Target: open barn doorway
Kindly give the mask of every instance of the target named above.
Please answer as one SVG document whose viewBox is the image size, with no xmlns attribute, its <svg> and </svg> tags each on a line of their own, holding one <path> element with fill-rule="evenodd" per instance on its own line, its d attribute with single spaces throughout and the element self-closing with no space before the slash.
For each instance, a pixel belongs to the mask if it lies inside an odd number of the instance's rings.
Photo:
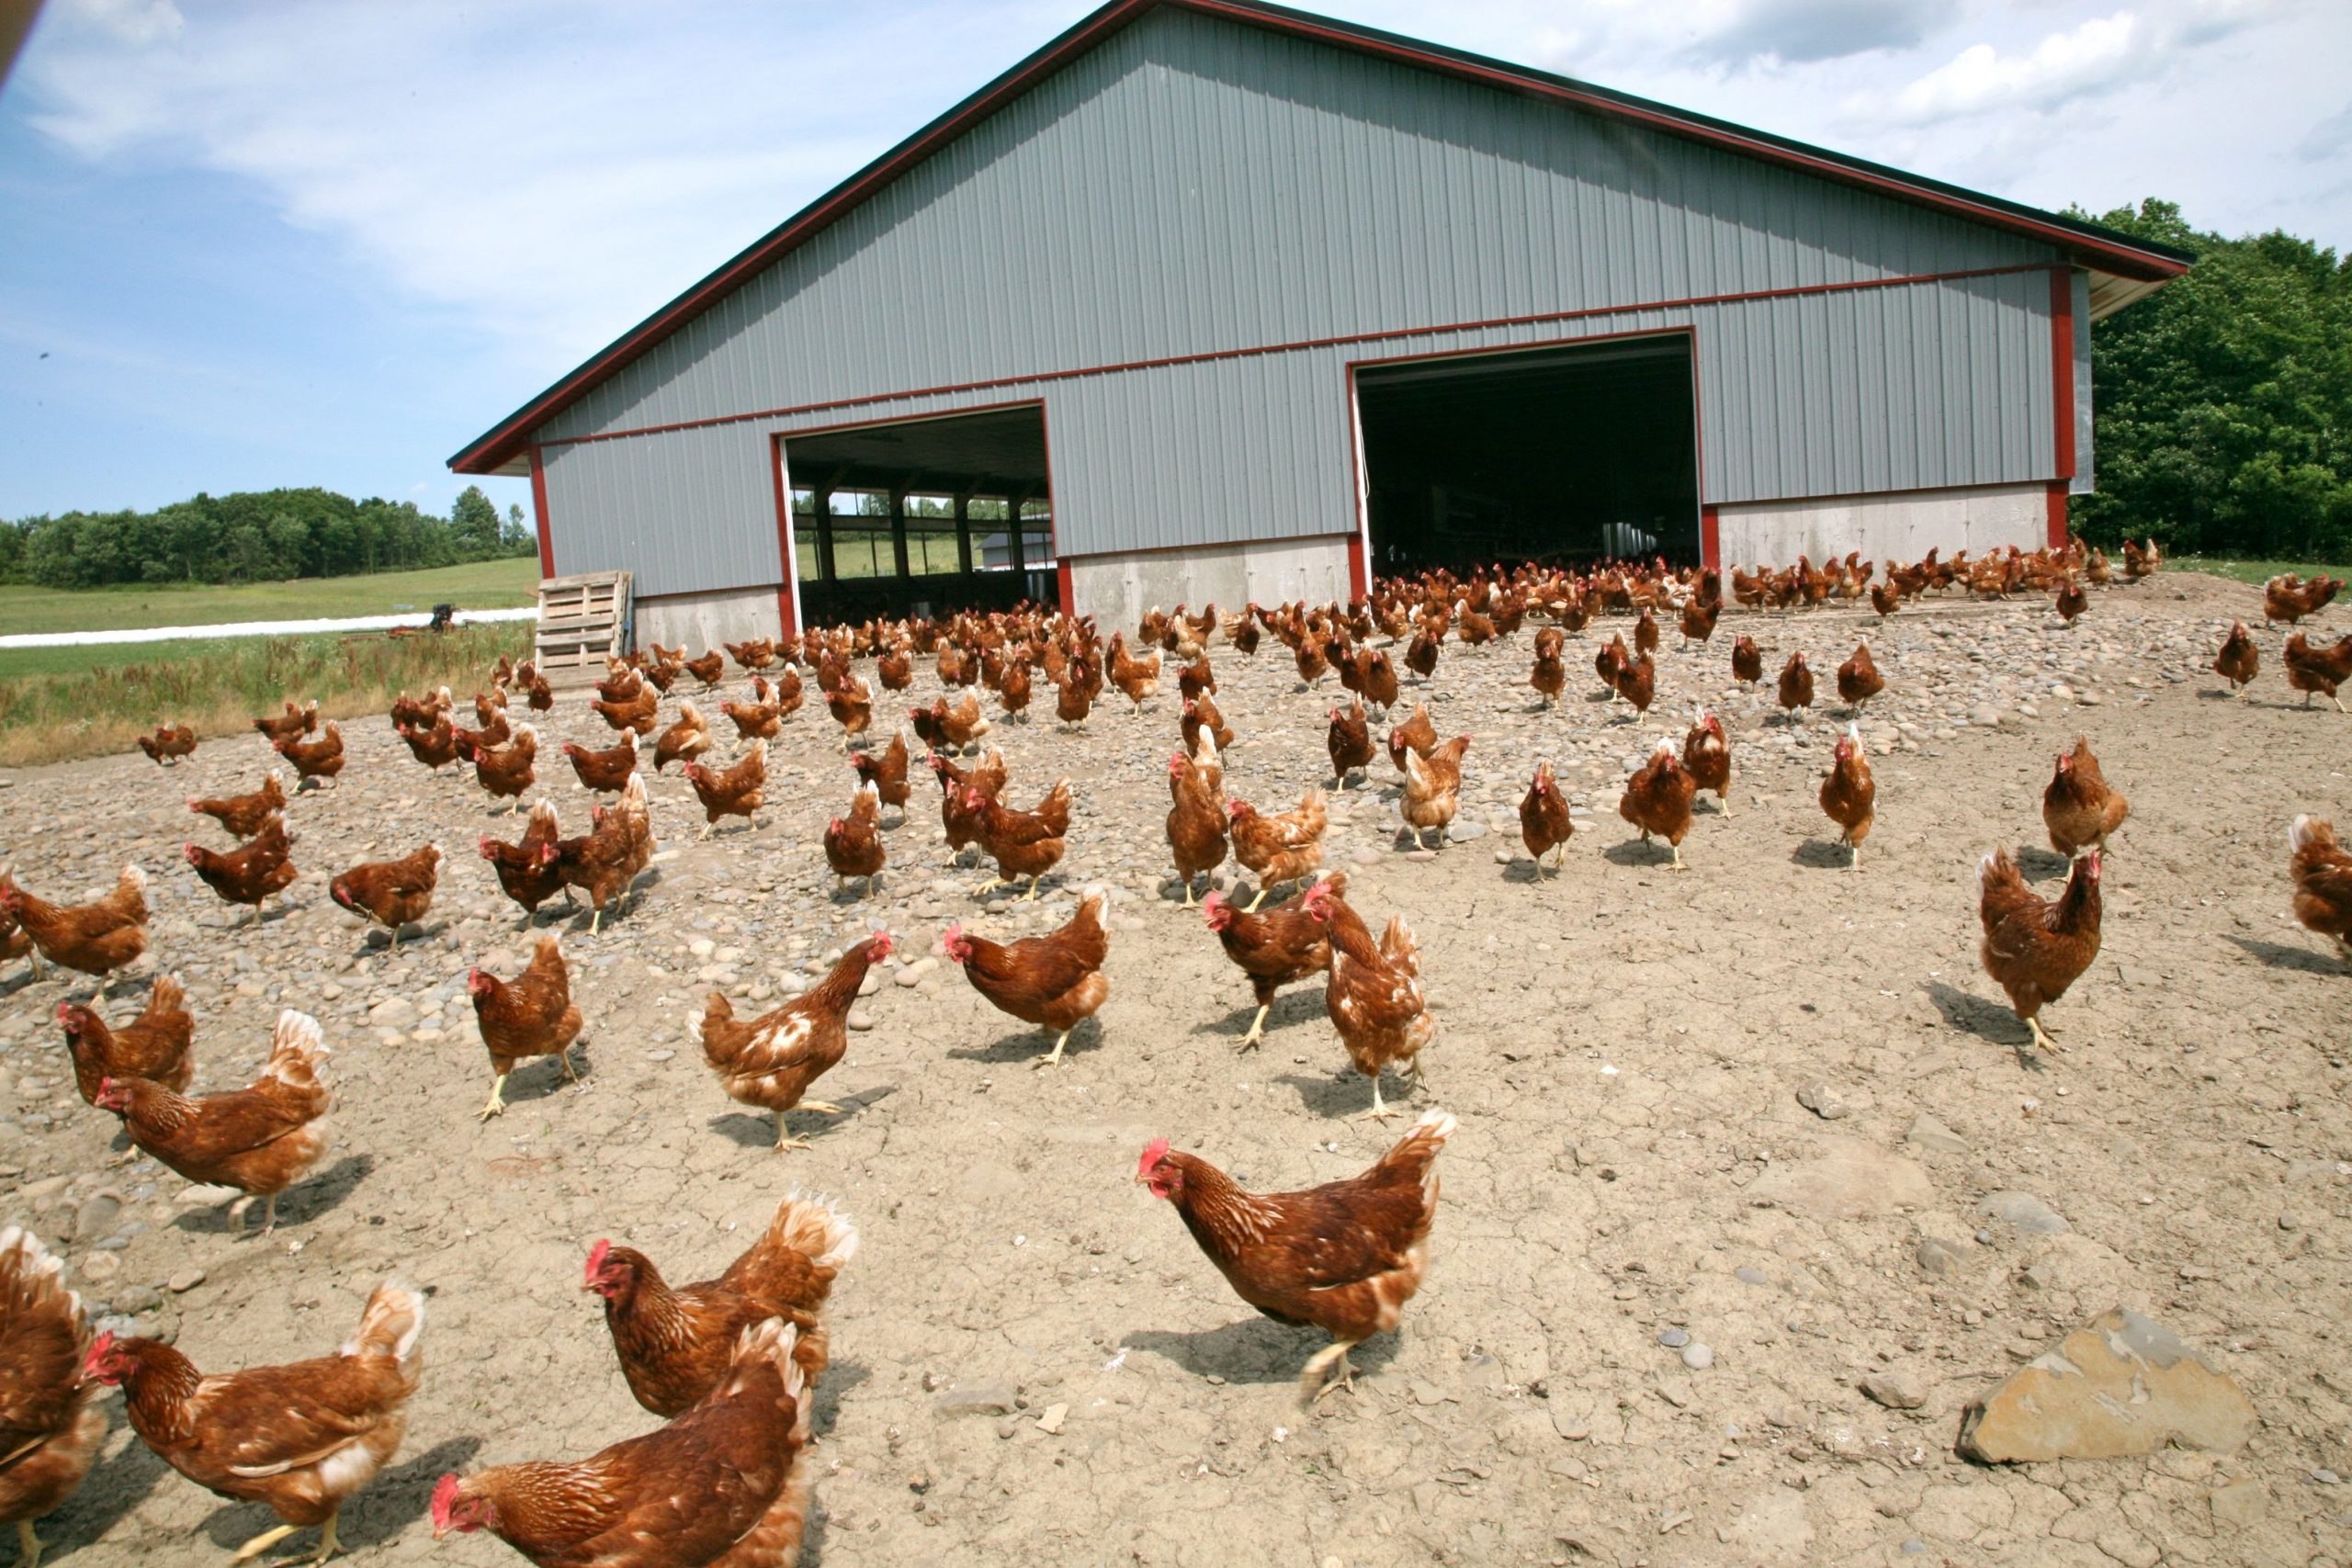
<svg viewBox="0 0 2352 1568">
<path fill-rule="evenodd" d="M 1525 559 L 1578 564 L 1597 558 L 1663 557 L 1679 565 L 1700 559 L 1701 526 L 1692 346 L 1688 333 L 1545 348 L 1361 364 L 1353 371 L 1374 571 L 1387 575 Z"/>
<path fill-rule="evenodd" d="M 821 626 L 880 616 L 942 615 L 963 610 L 1005 610 L 1023 601 L 1055 603 L 1057 565 L 1043 406 L 1031 403 L 967 414 L 831 428 L 786 436 L 779 456 L 792 511 L 793 567 L 803 625 Z"/>
</svg>

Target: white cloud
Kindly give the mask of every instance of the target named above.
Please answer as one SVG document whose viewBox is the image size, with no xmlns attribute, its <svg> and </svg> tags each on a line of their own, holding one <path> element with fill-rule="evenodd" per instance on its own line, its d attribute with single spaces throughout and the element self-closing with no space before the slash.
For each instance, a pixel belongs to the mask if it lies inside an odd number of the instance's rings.
<svg viewBox="0 0 2352 1568">
<path fill-rule="evenodd" d="M 172 0 L 74 0 L 61 7 L 71 23 L 96 29 L 123 43 L 139 47 L 178 37 L 185 28 L 185 18 Z"/>
<path fill-rule="evenodd" d="M 2153 52 L 2153 30 L 2134 13 L 2126 11 L 2091 19 L 2068 31 L 2046 35 L 2027 53 L 2005 56 L 1988 42 L 1973 44 L 1945 64 L 1911 82 L 1892 96 L 1888 118 L 1903 123 L 1922 124 L 2001 110 L 2046 110 L 2075 98 L 2110 89 L 2148 69 Z"/>
</svg>

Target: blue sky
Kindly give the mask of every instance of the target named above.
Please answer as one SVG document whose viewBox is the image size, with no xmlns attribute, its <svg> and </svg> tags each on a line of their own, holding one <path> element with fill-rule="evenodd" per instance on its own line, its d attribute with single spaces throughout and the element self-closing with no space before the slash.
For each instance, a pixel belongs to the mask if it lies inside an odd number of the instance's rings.
<svg viewBox="0 0 2352 1568">
<path fill-rule="evenodd" d="M 1074 0 L 935 5 L 505 0 L 486 6 L 427 0 L 51 0 L 0 98 L 0 514 L 160 504 L 194 492 L 311 483 L 444 509 L 462 483 L 443 467 L 447 455 L 750 240 L 1092 7 Z M 1329 0 L 1320 7 L 1366 23 L 1552 69 L 2040 205 L 2107 208 L 2154 194 L 2181 201 L 2195 223 L 2231 233 L 2281 226 L 2346 250 L 2352 230 L 2352 6 L 2338 0 L 1459 0 L 1441 9 L 1397 0 Z M 496 501 L 528 502 L 521 481 L 494 480 Z"/>
</svg>

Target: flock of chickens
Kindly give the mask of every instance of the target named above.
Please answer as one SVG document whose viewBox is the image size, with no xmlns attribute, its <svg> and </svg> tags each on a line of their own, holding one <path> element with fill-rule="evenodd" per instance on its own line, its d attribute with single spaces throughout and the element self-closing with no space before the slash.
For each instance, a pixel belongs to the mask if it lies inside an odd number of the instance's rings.
<svg viewBox="0 0 2352 1568">
<path fill-rule="evenodd" d="M 1039 612 L 812 630 L 794 646 L 728 644 L 752 699 L 719 705 L 744 750 L 720 767 L 713 728 L 689 699 L 663 727 L 660 704 L 684 680 L 718 687 L 723 656 L 662 649 L 614 664 L 591 705 L 617 739 L 560 750 L 595 805 L 584 833 L 566 838 L 551 801 L 532 803 L 514 842 L 484 836 L 476 848 L 529 926 L 548 899 L 585 897 L 594 935 L 656 852 L 641 765 L 680 762 L 711 830 L 763 807 L 767 743 L 804 702 L 808 668 L 858 775 L 850 807 L 822 835 L 829 869 L 870 889 L 888 866 L 884 809 L 906 820 L 913 758 L 905 735 L 864 750 L 876 698 L 853 662 L 869 657 L 884 691 L 908 690 L 920 656 L 961 696 L 912 710 L 952 852 L 976 845 L 1030 899 L 1064 857 L 1073 798 L 1065 778 L 1028 811 L 1007 804 L 1008 767 L 995 748 L 963 764 L 990 729 L 975 686 L 993 692 L 1005 719 L 1026 718 L 1034 671 L 1056 687 L 1057 719 L 1083 726 L 1107 682 L 1141 711 L 1174 659 L 1182 745 L 1169 759 L 1168 847 L 1185 894 L 1233 857 L 1257 882 L 1249 904 L 1209 891 L 1203 916 L 1259 1004 L 1241 1048 L 1256 1046 L 1279 987 L 1321 978 L 1327 1014 L 1383 1119 L 1385 1069 L 1420 1088 L 1420 1055 L 1435 1036 L 1411 928 L 1392 915 L 1375 938 L 1340 872 L 1323 870 L 1324 790 L 1280 812 L 1227 796 L 1220 752 L 1234 741 L 1207 650 L 1220 636 L 1243 658 L 1279 638 L 1309 689 L 1331 672 L 1352 696 L 1328 715 L 1333 789 L 1377 758 L 1372 727 L 1401 701 L 1390 648 L 1426 682 L 1449 636 L 1476 647 L 1536 626 L 1529 685 L 1550 704 L 1566 689 L 1565 639 L 1604 612 L 1635 616 L 1595 657 L 1601 683 L 1637 714 L 1653 704 L 1661 613 L 1703 645 L 1724 608 L 1719 577 L 1656 564 L 1578 573 L 1541 569 L 1388 581 L 1354 604 L 1147 615 L 1136 639 Z M 584 1267 L 632 1394 L 666 1424 L 580 1461 L 515 1464 L 442 1478 L 431 1504 L 435 1533 L 490 1529 L 537 1564 L 765 1564 L 795 1562 L 809 1497 L 809 1402 L 829 1359 L 824 1303 L 859 1235 L 831 1203 L 793 1194 L 755 1244 L 718 1280 L 673 1287 L 641 1252 L 597 1242 Z M 282 1522 L 240 1551 L 241 1560 L 317 1526 L 319 1562 L 335 1551 L 337 1511 L 397 1450 L 420 1371 L 423 1295 L 387 1280 L 336 1353 L 306 1362 L 206 1376 L 165 1344 L 91 1333 L 55 1259 L 29 1234 L 0 1230 L 0 1519 L 17 1523 L 28 1568 L 39 1557 L 32 1524 L 78 1487 L 103 1435 L 99 1386 L 121 1386 L 133 1429 L 182 1474 L 224 1496 L 266 1502 Z M 138 1017 L 111 1024 L 94 1003 L 147 949 L 146 874 L 131 865 L 104 900 L 53 905 L 0 874 L 0 953 L 100 977 L 99 995 L 56 1010 L 82 1098 L 120 1118 L 130 1143 L 192 1181 L 233 1188 L 274 1226 L 277 1199 L 324 1153 L 328 1051 L 315 1020 L 284 1011 L 262 1075 L 247 1089 L 190 1099 L 194 1024 L 175 978 L 158 975 Z M 1160 1138 L 1143 1150 L 1135 1179 L 1168 1201 L 1238 1295 L 1265 1314 L 1331 1336 L 1302 1373 L 1303 1398 L 1348 1386 L 1350 1348 L 1394 1326 L 1421 1281 L 1452 1116 L 1431 1109 L 1364 1174 L 1307 1191 L 1261 1196 Z M 1980 864 L 1981 959 L 2040 1046 L 2052 1045 L 2040 1014 L 2086 972 L 2099 946 L 2101 853 L 2130 809 L 2084 740 L 2058 758 L 2042 806 L 2050 842 L 2073 866 L 2056 900 L 2035 895 L 2005 849 Z M 822 980 L 764 1016 L 744 1020 L 717 993 L 689 1021 L 727 1093 L 775 1114 L 778 1150 L 795 1147 L 785 1115 L 839 1111 L 808 1092 L 844 1055 L 848 1010 L 894 939 L 884 931 L 849 947 Z M 2081 546 L 1890 567 L 1858 561 L 1731 575 L 1734 598 L 1757 610 L 1867 599 L 1883 620 L 1926 592 L 2048 592 L 2070 622 L 2110 569 Z M 1046 1066 L 1109 996 L 1103 896 L 1091 893 L 1057 931 L 1001 945 L 951 925 L 942 950 L 994 1007 L 1056 1037 Z M 395 703 L 390 721 L 421 764 L 469 767 L 484 793 L 518 811 L 537 782 L 537 732 L 508 711 L 555 707 L 543 675 L 503 661 L 462 725 L 448 690 Z M 510 1073 L 550 1055 L 568 1077 L 582 1026 L 559 936 L 544 931 L 520 974 L 467 978 L 494 1081 L 482 1117 L 500 1114 Z M 188 865 L 225 903 L 254 911 L 297 878 L 284 783 L 273 771 L 252 795 L 188 802 L 239 842 L 225 852 L 188 843 Z M 1722 721 L 1702 710 L 1679 750 L 1667 740 L 1626 781 L 1619 814 L 1680 859 L 1702 790 L 1730 817 L 1732 750 Z M 1469 737 L 1442 740 L 1424 704 L 1384 738 L 1414 842 L 1453 823 Z M 2297 918 L 2352 953 L 2352 863 L 2325 821 L 2299 817 L 2289 833 Z M 336 904 L 400 933 L 429 911 L 446 857 L 431 843 L 402 858 L 350 867 L 330 884 Z M 345 763 L 339 727 L 293 702 L 254 724 L 308 788 L 330 786 Z M 1856 727 L 1836 745 L 1818 798 L 1858 868 L 1876 792 Z M 1538 874 L 1575 830 L 1550 762 L 1539 763 L 1519 814 Z M 2286 680 L 2308 700 L 2352 678 L 2352 638 L 2315 650 L 2299 631 L 2287 642 Z M 2340 581 L 2271 582 L 2265 613 L 2290 626 L 2330 602 Z M 1864 643 L 1837 671 L 1838 700 L 1856 713 L 1885 685 Z M 2255 643 L 2235 626 L 2214 667 L 2241 691 L 2259 670 Z M 1778 674 L 1778 703 L 1792 717 L 1814 703 L 1814 675 L 1800 652 Z M 160 764 L 194 751 L 193 732 L 167 725 L 141 744 Z M 1737 637 L 1731 661 L 1740 682 L 1764 678 L 1758 645 Z M 2158 570 L 2155 547 L 2125 546 L 2127 581 Z"/>
</svg>

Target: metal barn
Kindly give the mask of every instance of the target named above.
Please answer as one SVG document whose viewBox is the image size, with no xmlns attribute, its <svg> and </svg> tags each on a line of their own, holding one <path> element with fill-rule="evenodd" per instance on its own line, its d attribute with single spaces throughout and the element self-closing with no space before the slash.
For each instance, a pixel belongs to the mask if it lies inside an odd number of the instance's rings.
<svg viewBox="0 0 2352 1568">
<path fill-rule="evenodd" d="M 544 572 L 633 571 L 639 637 L 693 645 L 866 615 L 1041 601 L 1122 623 L 1153 604 L 1345 598 L 1376 572 L 1476 559 L 1649 554 L 1720 565 L 2053 541 L 2093 473 L 2088 325 L 2186 270 L 2188 257 L 2092 225 L 1532 70 L 1250 0 L 1113 0 L 695 285 L 462 450 L 457 471 L 531 476 Z"/>
</svg>

